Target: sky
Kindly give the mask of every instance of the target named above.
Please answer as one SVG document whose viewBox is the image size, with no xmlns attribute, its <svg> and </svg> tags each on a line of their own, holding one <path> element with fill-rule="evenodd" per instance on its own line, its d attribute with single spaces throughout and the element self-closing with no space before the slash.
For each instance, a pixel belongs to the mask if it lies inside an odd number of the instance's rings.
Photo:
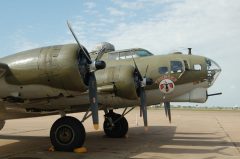
<svg viewBox="0 0 240 159">
<path fill-rule="evenodd" d="M 219 96 L 210 97 L 205 105 L 214 106 L 240 106 L 240 93 L 237 91 L 240 90 L 240 68 L 238 65 L 240 62 L 240 0 L 138 0 L 70 0 L 43 0 L 39 1 L 35 0 L 1 0 L 0 5 L 0 57 L 2 57 L 21 51 L 38 47 L 59 44 L 71 43 L 75 42 L 66 25 L 66 20 L 70 21 L 81 43 L 91 51 L 97 43 L 104 41 L 112 43 L 117 50 L 136 47 L 144 48 L 155 54 L 166 54 L 175 51 L 181 51 L 186 54 L 188 46 L 193 48 L 193 54 L 209 57 L 218 63 L 221 67 L 222 71 L 219 77 L 213 86 L 209 89 L 209 93 L 223 92 L 223 95 Z"/>
</svg>

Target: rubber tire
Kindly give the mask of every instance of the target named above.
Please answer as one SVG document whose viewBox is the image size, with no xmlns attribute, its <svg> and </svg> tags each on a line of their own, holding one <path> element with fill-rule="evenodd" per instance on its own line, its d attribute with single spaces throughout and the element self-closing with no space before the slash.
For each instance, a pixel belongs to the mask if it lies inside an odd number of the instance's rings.
<svg viewBox="0 0 240 159">
<path fill-rule="evenodd" d="M 4 128 L 5 124 L 5 120 L 0 120 L 0 130 L 2 130 Z"/>
<path fill-rule="evenodd" d="M 128 122 L 125 117 L 123 117 L 116 123 L 115 124 L 112 128 L 111 128 L 109 120 L 106 117 L 103 125 L 103 126 L 105 134 L 106 134 L 106 136 L 113 138 L 120 138 L 125 137 L 128 131 Z M 112 118 L 112 121 L 115 121 L 120 117 L 122 116 L 119 114 L 114 114 L 108 117 Z"/>
<path fill-rule="evenodd" d="M 81 122 L 77 119 L 73 117 L 67 116 L 63 117 L 62 117 L 55 121 L 51 128 L 50 132 L 50 136 L 51 142 L 54 147 L 55 150 L 60 151 L 68 151 L 72 152 L 75 148 L 83 147 L 82 146 L 84 143 L 86 135 L 85 129 Z M 71 128 L 72 131 L 71 132 L 73 136 L 71 140 L 72 141 L 66 144 L 60 142 L 57 138 L 57 130 L 61 128 L 62 126 L 66 126 L 70 128 Z"/>
</svg>

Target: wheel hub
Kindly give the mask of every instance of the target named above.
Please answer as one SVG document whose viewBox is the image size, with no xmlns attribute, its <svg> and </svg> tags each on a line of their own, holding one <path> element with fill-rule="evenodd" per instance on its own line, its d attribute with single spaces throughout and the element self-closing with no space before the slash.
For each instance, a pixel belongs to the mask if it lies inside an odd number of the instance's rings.
<svg viewBox="0 0 240 159">
<path fill-rule="evenodd" d="M 73 129 L 70 127 L 66 125 L 62 125 L 64 126 L 59 127 L 56 132 L 56 138 L 58 142 L 58 143 L 63 144 L 68 144 L 72 142 L 74 137 Z"/>
</svg>

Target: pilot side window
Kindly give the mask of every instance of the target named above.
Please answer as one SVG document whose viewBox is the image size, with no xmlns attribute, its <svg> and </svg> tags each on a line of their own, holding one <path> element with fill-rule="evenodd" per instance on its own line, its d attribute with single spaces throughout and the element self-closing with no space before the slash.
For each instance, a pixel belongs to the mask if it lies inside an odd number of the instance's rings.
<svg viewBox="0 0 240 159">
<path fill-rule="evenodd" d="M 183 72 L 183 65 L 181 61 L 172 61 L 170 62 L 171 64 L 171 73 L 179 73 Z"/>
<path fill-rule="evenodd" d="M 193 65 L 194 70 L 199 71 L 203 70 L 202 69 L 201 65 L 199 64 L 194 64 L 194 67 Z"/>
<path fill-rule="evenodd" d="M 167 74 L 168 72 L 168 67 L 159 67 L 159 73 L 162 74 Z"/>
<path fill-rule="evenodd" d="M 109 60 L 119 60 L 119 53 L 109 53 L 108 56 Z"/>
</svg>

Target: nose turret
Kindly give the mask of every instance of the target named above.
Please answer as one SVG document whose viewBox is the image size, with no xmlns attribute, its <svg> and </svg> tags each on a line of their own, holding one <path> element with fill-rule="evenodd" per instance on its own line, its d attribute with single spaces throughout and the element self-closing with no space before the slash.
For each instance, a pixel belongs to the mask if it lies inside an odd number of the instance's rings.
<svg viewBox="0 0 240 159">
<path fill-rule="evenodd" d="M 206 58 L 207 70 L 207 77 L 209 84 L 210 87 L 215 81 L 219 75 L 221 71 L 221 67 L 214 61 L 208 58 Z"/>
</svg>

